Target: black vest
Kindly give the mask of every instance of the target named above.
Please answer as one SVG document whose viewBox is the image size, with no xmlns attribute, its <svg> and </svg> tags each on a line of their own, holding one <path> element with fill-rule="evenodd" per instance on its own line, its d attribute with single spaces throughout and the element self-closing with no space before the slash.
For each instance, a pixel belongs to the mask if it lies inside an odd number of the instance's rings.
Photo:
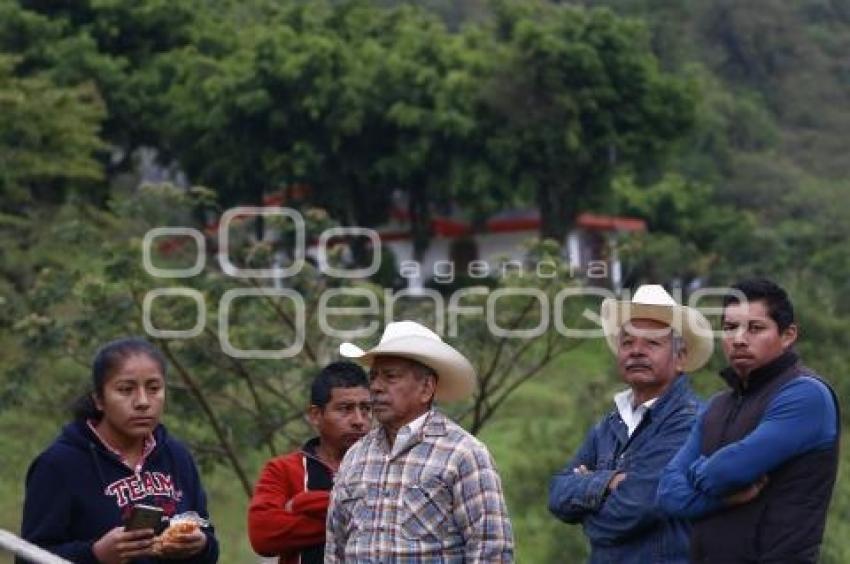
<svg viewBox="0 0 850 564">
<path fill-rule="evenodd" d="M 769 482 L 756 499 L 748 503 L 724 509 L 694 522 L 691 539 L 691 561 L 699 563 L 816 563 L 838 464 L 838 439 L 832 448 L 804 453 L 786 462 L 769 474 Z M 708 456 L 725 445 L 741 440 L 755 429 L 771 401 L 783 385 L 800 376 L 817 377 L 800 365 L 796 353 L 789 351 L 750 374 L 746 387 L 742 387 L 740 380 L 729 368 L 721 374 L 733 389 L 720 394 L 713 399 L 706 412 L 702 428 L 701 454 Z M 838 416 L 838 404 L 834 391 L 824 382 L 830 390 Z M 836 427 L 840 433 L 840 419 Z"/>
</svg>

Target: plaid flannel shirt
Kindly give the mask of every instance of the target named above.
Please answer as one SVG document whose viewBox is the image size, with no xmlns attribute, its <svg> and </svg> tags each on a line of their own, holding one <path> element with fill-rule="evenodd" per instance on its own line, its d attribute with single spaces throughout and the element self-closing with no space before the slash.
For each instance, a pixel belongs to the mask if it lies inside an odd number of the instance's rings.
<svg viewBox="0 0 850 564">
<path fill-rule="evenodd" d="M 393 456 L 383 428 L 376 428 L 348 451 L 338 472 L 332 493 L 327 525 L 326 563 L 347 562 L 365 563 L 394 562 L 508 563 L 513 561 L 512 530 L 503 497 L 500 480 L 488 451 L 483 444 L 441 413 L 432 410 L 419 433 L 412 435 Z"/>
</svg>

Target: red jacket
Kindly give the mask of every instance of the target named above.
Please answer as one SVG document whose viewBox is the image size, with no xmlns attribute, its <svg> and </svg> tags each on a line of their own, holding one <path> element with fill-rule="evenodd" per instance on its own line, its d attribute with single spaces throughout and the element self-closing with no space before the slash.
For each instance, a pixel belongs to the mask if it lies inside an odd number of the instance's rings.
<svg viewBox="0 0 850 564">
<path fill-rule="evenodd" d="M 325 524 L 334 472 L 319 460 L 314 454 L 319 439 L 310 439 L 301 450 L 274 458 L 265 465 L 256 484 L 248 512 L 248 531 L 251 544 L 255 552 L 264 556 L 280 555 L 280 564 L 304 564 L 323 561 L 325 538 Z"/>
</svg>

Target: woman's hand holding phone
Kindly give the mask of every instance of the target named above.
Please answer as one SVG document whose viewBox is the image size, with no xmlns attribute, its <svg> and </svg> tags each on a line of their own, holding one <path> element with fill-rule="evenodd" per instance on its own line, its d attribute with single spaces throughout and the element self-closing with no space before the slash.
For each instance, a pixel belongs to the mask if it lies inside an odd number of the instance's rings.
<svg viewBox="0 0 850 564">
<path fill-rule="evenodd" d="M 128 531 L 122 525 L 112 529 L 93 544 L 92 551 L 99 562 L 103 564 L 122 564 L 133 558 L 148 556 L 154 556 L 154 529 L 143 529 Z"/>
</svg>

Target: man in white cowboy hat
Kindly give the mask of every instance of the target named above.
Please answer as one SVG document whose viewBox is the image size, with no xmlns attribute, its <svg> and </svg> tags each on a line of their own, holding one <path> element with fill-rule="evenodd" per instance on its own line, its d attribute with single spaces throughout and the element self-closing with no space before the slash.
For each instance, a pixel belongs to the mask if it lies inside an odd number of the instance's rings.
<svg viewBox="0 0 850 564">
<path fill-rule="evenodd" d="M 613 396 L 615 408 L 589 432 L 583 445 L 564 469 L 553 477 L 550 485 L 549 508 L 560 519 L 569 523 L 581 523 L 591 546 L 590 562 L 645 563 L 687 563 L 689 528 L 687 521 L 666 518 L 654 506 L 660 473 L 686 439 L 697 417 L 700 404 L 690 387 L 685 371 L 695 371 L 708 360 L 714 348 L 710 325 L 704 316 L 694 309 L 678 305 L 659 284 L 639 287 L 631 301 L 604 300 L 601 309 L 602 328 L 608 344 L 616 356 L 618 371 L 629 388 Z"/>
<path fill-rule="evenodd" d="M 498 475 L 485 445 L 432 407 L 432 400 L 453 401 L 469 397 L 475 386 L 475 371 L 466 358 L 428 329 L 410 320 L 388 324 L 378 345 L 367 352 L 350 343 L 341 344 L 339 353 L 368 365 L 374 416 L 380 425 L 348 450 L 336 477 L 328 514 L 325 562 L 513 562 L 512 531 Z"/>
</svg>

